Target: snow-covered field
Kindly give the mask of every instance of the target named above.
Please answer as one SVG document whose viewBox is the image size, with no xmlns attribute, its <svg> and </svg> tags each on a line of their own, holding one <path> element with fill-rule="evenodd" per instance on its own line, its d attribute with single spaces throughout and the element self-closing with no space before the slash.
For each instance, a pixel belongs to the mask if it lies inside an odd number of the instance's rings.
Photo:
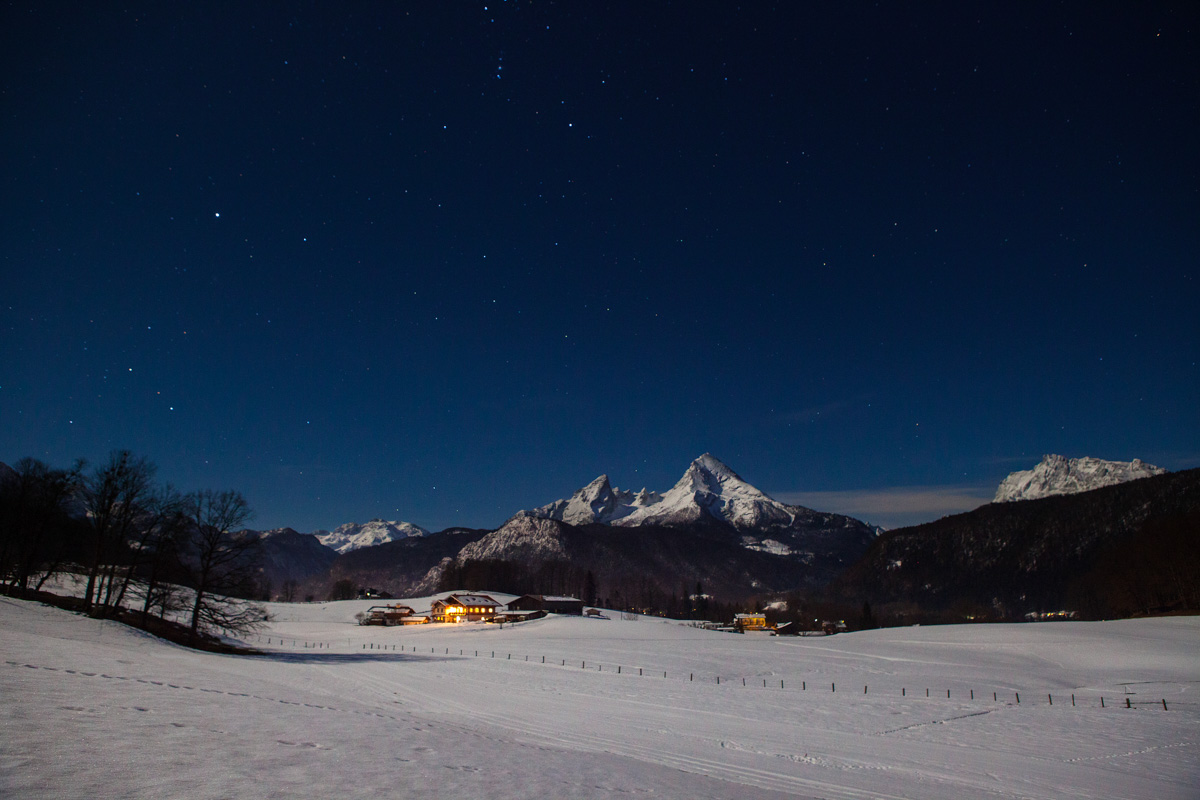
<svg viewBox="0 0 1200 800">
<path fill-rule="evenodd" d="M 513 626 L 359 627 L 353 615 L 376 601 L 269 606 L 276 620 L 248 643 L 269 653 L 262 657 L 235 657 L 189 651 L 126 628 L 31 603 L 0 598 L 0 798 L 283 797 L 560 798 L 630 795 L 681 798 L 1200 798 L 1200 621 L 1196 618 L 891 629 L 826 637 L 784 638 L 711 632 L 650 618 L 600 620 L 554 617 Z M 405 601 L 427 609 L 428 598 Z"/>
</svg>

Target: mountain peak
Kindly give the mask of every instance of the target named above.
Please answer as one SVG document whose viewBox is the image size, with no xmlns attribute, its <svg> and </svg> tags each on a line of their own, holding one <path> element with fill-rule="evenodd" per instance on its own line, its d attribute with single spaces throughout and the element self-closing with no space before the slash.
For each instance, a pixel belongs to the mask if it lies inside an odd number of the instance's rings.
<svg viewBox="0 0 1200 800">
<path fill-rule="evenodd" d="M 575 525 L 595 523 L 628 527 L 647 524 L 686 525 L 709 519 L 726 523 L 736 528 L 776 527 L 792 525 L 798 510 L 776 501 L 746 482 L 734 471 L 711 453 L 705 453 L 693 461 L 684 474 L 671 490 L 663 494 L 643 489 L 638 492 L 623 491 L 610 485 L 607 475 L 601 475 L 568 498 L 520 514 L 524 516 L 556 520 Z"/>
<path fill-rule="evenodd" d="M 1136 458 L 1129 462 L 1109 461 L 1093 457 L 1071 458 L 1055 454 L 1048 454 L 1032 469 L 1010 473 L 999 486 L 993 502 L 1008 502 L 1077 493 L 1164 473 L 1165 469 L 1148 464 Z"/>
<path fill-rule="evenodd" d="M 706 452 L 694 460 L 692 464 L 716 475 L 728 475 L 738 479 L 737 474 L 730 468 L 714 455 Z"/>
</svg>

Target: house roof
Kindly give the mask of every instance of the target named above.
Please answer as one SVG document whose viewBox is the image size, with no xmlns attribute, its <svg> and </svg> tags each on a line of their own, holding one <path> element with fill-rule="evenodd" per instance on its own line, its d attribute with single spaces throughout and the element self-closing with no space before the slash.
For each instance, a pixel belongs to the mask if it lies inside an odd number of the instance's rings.
<svg viewBox="0 0 1200 800">
<path fill-rule="evenodd" d="M 446 597 L 443 602 L 448 603 L 453 602 L 460 605 L 473 606 L 491 605 L 496 606 L 501 605 L 490 597 L 485 595 L 475 594 L 456 594 Z"/>
</svg>

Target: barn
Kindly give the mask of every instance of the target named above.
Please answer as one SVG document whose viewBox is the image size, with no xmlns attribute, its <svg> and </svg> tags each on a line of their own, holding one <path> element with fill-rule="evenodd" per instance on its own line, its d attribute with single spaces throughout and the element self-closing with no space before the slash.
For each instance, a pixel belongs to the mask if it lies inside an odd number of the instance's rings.
<svg viewBox="0 0 1200 800">
<path fill-rule="evenodd" d="M 549 613 L 583 616 L 583 604 L 581 600 L 573 597 L 537 595 L 528 594 L 517 598 L 509 603 L 507 607 L 510 611 L 541 611 Z"/>
</svg>

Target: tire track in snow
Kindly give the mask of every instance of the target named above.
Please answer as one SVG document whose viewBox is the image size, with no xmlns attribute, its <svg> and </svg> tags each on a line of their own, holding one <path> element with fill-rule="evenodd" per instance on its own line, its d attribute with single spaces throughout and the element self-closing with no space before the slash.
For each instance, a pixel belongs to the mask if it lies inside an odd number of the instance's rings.
<svg viewBox="0 0 1200 800">
<path fill-rule="evenodd" d="M 921 722 L 903 726 L 896 728 L 877 732 L 870 735 L 879 736 L 886 735 L 903 731 L 932 725 L 945 724 L 952 721 L 982 716 L 992 713 L 997 709 L 988 709 L 982 711 L 969 713 L 937 720 L 933 720 L 928 722 Z"/>
<path fill-rule="evenodd" d="M 1198 742 L 1184 741 L 1174 743 L 1150 746 L 1142 749 L 1124 752 L 1095 756 L 1080 757 L 1071 759 L 1063 759 L 1062 763 L 1077 763 L 1095 761 L 1100 761 L 1141 755 L 1160 750 L 1174 749 L 1184 747 L 1196 747 Z"/>
</svg>

